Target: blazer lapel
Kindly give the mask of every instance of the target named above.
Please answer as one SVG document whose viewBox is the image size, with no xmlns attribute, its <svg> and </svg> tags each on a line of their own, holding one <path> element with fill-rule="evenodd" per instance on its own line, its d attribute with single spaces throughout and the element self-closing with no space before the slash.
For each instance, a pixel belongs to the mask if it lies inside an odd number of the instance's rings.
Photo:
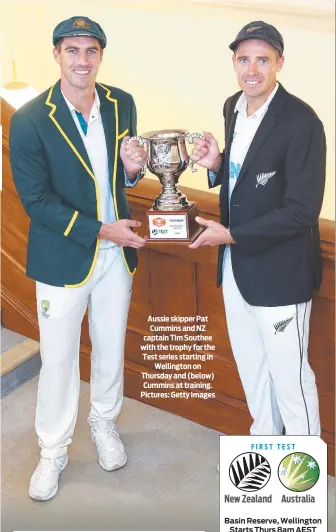
<svg viewBox="0 0 336 532">
<path fill-rule="evenodd" d="M 235 113 L 235 107 L 238 100 L 241 94 L 241 92 L 240 92 L 235 96 L 237 97 L 233 97 L 232 102 L 229 109 L 228 110 L 227 116 L 224 117 L 226 122 L 229 124 L 229 127 L 227 128 L 225 142 L 225 149 L 228 153 L 229 151 L 233 137 L 234 129 L 238 113 L 237 110 Z"/>
<path fill-rule="evenodd" d="M 235 126 L 238 114 L 238 111 L 234 112 L 234 107 L 231 112 L 228 119 L 229 121 L 229 126 L 227 136 L 225 143 L 226 162 L 225 167 L 224 179 L 227 180 L 227 179 L 229 175 L 229 163 L 230 157 L 229 157 Z"/>
<path fill-rule="evenodd" d="M 286 91 L 279 83 L 279 87 L 275 95 L 272 100 L 266 113 L 260 124 L 248 150 L 239 174 L 239 177 L 235 186 L 234 191 L 239 186 L 244 179 L 246 175 L 251 162 L 256 155 L 271 132 L 278 122 L 278 117 L 283 107 Z"/>
<path fill-rule="evenodd" d="M 56 82 L 58 83 L 50 89 L 47 99 L 45 103 L 50 108 L 49 117 L 62 136 L 64 140 L 69 146 L 72 151 L 82 164 L 86 171 L 94 178 L 93 170 L 81 136 L 74 121 L 70 111 L 62 95 L 60 87 L 60 82 Z"/>
<path fill-rule="evenodd" d="M 238 112 L 234 112 L 235 107 L 237 99 L 236 97 L 232 103 L 228 111 L 226 116 L 224 116 L 225 122 L 228 126 L 225 132 L 225 159 L 224 172 L 221 190 L 220 193 L 223 198 L 227 193 L 229 177 L 229 159 L 230 149 L 233 138 L 234 129 L 237 118 Z"/>
<path fill-rule="evenodd" d="M 111 90 L 97 82 L 96 87 L 100 100 L 100 109 L 107 147 L 109 173 L 113 187 L 113 195 L 114 195 L 117 165 L 118 147 L 118 102 L 111 94 Z"/>
<path fill-rule="evenodd" d="M 238 112 L 234 113 L 235 103 L 233 104 L 228 111 L 227 116 L 225 116 L 225 123 L 229 125 L 225 130 L 225 132 L 224 169 L 222 184 L 220 192 L 221 201 L 223 201 L 223 198 L 227 198 L 228 185 L 229 181 L 230 167 L 229 169 L 230 153 L 230 149 L 233 137 L 233 134 L 237 118 Z"/>
</svg>

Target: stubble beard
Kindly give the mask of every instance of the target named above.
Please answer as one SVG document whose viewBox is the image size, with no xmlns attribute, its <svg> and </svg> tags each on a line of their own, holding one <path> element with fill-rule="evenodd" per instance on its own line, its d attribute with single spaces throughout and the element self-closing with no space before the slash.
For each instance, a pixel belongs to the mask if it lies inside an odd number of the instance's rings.
<svg viewBox="0 0 336 532">
<path fill-rule="evenodd" d="M 69 84 L 75 88 L 80 90 L 84 90 L 92 86 L 95 82 L 95 78 L 92 74 L 86 77 L 81 79 L 78 75 L 73 72 L 72 71 L 68 77 L 67 75 L 67 80 Z"/>
</svg>

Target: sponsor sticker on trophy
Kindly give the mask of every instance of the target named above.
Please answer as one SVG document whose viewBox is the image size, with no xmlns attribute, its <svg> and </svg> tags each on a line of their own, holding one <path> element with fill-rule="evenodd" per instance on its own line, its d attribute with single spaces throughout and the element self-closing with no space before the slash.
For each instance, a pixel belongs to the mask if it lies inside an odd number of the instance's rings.
<svg viewBox="0 0 336 532">
<path fill-rule="evenodd" d="M 153 205 L 147 213 L 148 243 L 169 243 L 190 244 L 200 235 L 203 230 L 197 223 L 195 219 L 198 214 L 198 208 L 196 202 L 189 202 L 184 194 L 178 190 L 178 179 L 189 165 L 194 173 L 196 170 L 190 161 L 185 142 L 193 143 L 196 138 L 206 139 L 201 133 L 190 133 L 186 130 L 178 129 L 175 130 L 161 130 L 145 133 L 140 136 L 132 137 L 128 142 L 135 140 L 142 146 L 146 145 L 147 155 L 147 161 L 146 166 L 154 175 L 158 177 L 162 186 L 162 190 L 155 200 Z"/>
<path fill-rule="evenodd" d="M 149 237 L 152 239 L 188 239 L 188 232 L 187 217 L 177 214 L 173 214 L 168 215 L 166 214 L 158 216 L 149 214 L 148 217 Z"/>
<path fill-rule="evenodd" d="M 327 445 L 317 436 L 220 436 L 220 532 L 326 532 L 328 528 L 327 503 L 328 496 L 327 491 Z"/>
</svg>

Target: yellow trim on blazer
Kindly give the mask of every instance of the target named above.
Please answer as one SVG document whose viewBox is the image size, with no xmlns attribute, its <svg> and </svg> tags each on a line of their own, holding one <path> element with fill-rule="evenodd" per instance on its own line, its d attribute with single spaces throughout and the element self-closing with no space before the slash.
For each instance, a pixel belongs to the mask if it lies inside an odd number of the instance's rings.
<svg viewBox="0 0 336 532">
<path fill-rule="evenodd" d="M 125 135 L 126 136 L 129 131 L 128 127 L 123 133 L 118 136 L 118 140 L 122 139 Z"/>
<path fill-rule="evenodd" d="M 77 284 L 71 285 L 64 285 L 64 287 L 69 288 L 78 288 L 82 286 L 88 281 L 92 274 L 96 263 L 99 249 L 99 245 L 100 239 L 97 238 L 97 242 L 95 251 L 92 263 L 89 271 L 88 274 L 85 279 L 81 282 Z"/>
<path fill-rule="evenodd" d="M 68 236 L 77 217 L 79 213 L 80 212 L 76 211 L 75 212 L 68 225 L 64 233 L 64 236 Z"/>
<path fill-rule="evenodd" d="M 116 136 L 115 151 L 114 163 L 113 180 L 113 198 L 116 217 L 117 221 L 120 219 L 117 205 L 116 196 L 116 180 L 117 164 L 118 150 L 119 136 Z M 116 128 L 116 132 L 120 131 L 119 130 L 118 102 L 116 99 L 110 97 L 111 93 L 110 89 L 109 89 L 100 83 L 97 83 L 107 92 L 106 97 L 107 99 L 115 104 Z M 132 271 L 129 268 L 125 255 L 123 247 L 121 245 L 121 249 L 123 257 L 127 270 L 130 275 L 134 275 L 136 268 Z M 127 129 L 122 135 L 126 134 Z"/>
<path fill-rule="evenodd" d="M 46 102 L 45 102 L 47 106 L 51 107 L 51 110 L 49 114 L 50 118 L 71 148 L 93 180 L 94 180 L 96 196 L 97 208 L 97 215 L 99 222 L 101 217 L 100 214 L 100 201 L 98 185 L 95 176 L 92 172 L 71 141 L 59 124 L 53 115 L 57 109 L 56 105 L 50 102 L 54 86 L 50 88 Z M 80 283 L 73 285 L 65 285 L 65 287 L 70 288 L 76 288 L 82 286 L 87 282 L 91 275 L 96 262 L 99 248 L 100 239 L 97 238 L 96 248 L 91 266 L 88 274 L 84 280 Z"/>
</svg>

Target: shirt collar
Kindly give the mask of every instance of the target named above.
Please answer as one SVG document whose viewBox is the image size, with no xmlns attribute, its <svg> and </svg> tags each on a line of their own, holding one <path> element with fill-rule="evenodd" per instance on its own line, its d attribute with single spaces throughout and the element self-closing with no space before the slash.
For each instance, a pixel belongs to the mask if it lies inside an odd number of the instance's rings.
<svg viewBox="0 0 336 532">
<path fill-rule="evenodd" d="M 248 117 L 254 116 L 260 119 L 266 114 L 268 107 L 270 103 L 277 91 L 279 86 L 279 82 L 278 84 L 277 82 L 275 87 L 264 104 L 254 113 Z M 245 93 L 243 92 L 239 98 L 236 104 L 234 111 L 235 112 L 237 111 L 245 117 L 247 117 L 247 101 Z"/>
<path fill-rule="evenodd" d="M 95 98 L 91 111 L 95 112 L 99 112 L 100 106 L 100 99 L 97 91 L 95 88 Z M 76 111 L 79 112 L 75 107 L 67 98 L 62 91 L 61 91 L 67 105 L 69 109 L 72 114 Z"/>
</svg>

